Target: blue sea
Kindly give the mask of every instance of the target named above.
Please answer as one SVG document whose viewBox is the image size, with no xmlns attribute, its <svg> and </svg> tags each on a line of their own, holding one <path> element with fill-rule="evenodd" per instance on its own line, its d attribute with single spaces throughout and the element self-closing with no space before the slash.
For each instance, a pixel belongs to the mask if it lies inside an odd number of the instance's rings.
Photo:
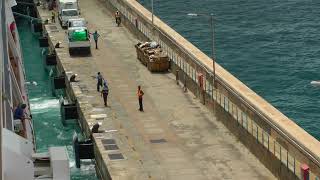
<svg viewBox="0 0 320 180">
<path fill-rule="evenodd" d="M 186 14 L 191 13 L 214 14 L 215 46 L 216 61 L 248 86 L 313 136 L 320 141 L 320 88 L 309 85 L 312 80 L 320 80 L 320 1 L 310 0 L 253 0 L 249 1 L 239 0 L 172 0 L 168 1 L 154 0 L 154 13 L 174 29 L 207 54 L 211 55 L 210 19 L 203 16 L 191 17 Z M 151 0 L 139 0 L 146 8 L 151 9 Z"/>
</svg>

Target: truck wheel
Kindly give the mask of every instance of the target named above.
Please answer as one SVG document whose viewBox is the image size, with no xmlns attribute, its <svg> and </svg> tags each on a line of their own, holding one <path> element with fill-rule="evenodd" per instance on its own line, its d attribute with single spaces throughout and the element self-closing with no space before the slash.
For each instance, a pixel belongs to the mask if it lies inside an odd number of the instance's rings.
<svg viewBox="0 0 320 180">
<path fill-rule="evenodd" d="M 73 50 L 71 49 L 69 49 L 69 52 L 70 56 L 73 55 Z"/>
</svg>

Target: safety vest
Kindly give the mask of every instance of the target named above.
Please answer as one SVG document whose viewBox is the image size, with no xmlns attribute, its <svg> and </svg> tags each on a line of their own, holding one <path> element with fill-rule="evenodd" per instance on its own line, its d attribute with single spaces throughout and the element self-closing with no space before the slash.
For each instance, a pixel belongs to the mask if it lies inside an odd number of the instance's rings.
<svg viewBox="0 0 320 180">
<path fill-rule="evenodd" d="M 142 90 L 138 90 L 137 94 L 139 98 L 143 98 L 142 97 L 144 94 Z"/>
</svg>

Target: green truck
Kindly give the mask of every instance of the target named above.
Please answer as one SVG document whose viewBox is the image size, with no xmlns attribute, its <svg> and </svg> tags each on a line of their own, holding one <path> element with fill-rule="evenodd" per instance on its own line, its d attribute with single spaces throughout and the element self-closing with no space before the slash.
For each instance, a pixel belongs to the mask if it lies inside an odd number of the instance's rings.
<svg viewBox="0 0 320 180">
<path fill-rule="evenodd" d="M 69 27 L 68 30 L 68 41 L 69 51 L 70 55 L 79 54 L 85 54 L 90 55 L 91 53 L 91 48 L 89 32 L 87 28 L 85 27 Z"/>
</svg>

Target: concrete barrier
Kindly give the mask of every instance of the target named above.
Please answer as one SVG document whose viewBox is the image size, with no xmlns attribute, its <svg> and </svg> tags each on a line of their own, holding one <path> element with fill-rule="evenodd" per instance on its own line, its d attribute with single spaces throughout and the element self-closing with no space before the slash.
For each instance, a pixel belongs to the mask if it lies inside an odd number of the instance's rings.
<svg viewBox="0 0 320 180">
<path fill-rule="evenodd" d="M 216 64 L 216 78 L 214 83 L 212 63 L 211 59 L 154 15 L 154 24 L 152 24 L 151 17 L 151 13 L 142 6 L 135 0 L 100 0 L 105 2 L 109 9 L 113 11 L 118 10 L 121 12 L 124 25 L 141 40 L 153 40 L 158 42 L 171 59 L 171 71 L 174 73 L 179 70 L 178 78 L 182 83 L 186 84 L 187 88 L 203 101 L 203 103 L 215 112 L 218 119 L 224 123 L 234 135 L 236 135 L 247 148 L 268 168 L 280 179 L 302 179 L 301 165 L 306 165 L 310 168 L 309 173 L 309 179 L 316 180 L 320 175 L 320 143 L 292 121 L 220 66 Z M 203 75 L 203 88 L 200 87 L 199 76 Z"/>
</svg>

